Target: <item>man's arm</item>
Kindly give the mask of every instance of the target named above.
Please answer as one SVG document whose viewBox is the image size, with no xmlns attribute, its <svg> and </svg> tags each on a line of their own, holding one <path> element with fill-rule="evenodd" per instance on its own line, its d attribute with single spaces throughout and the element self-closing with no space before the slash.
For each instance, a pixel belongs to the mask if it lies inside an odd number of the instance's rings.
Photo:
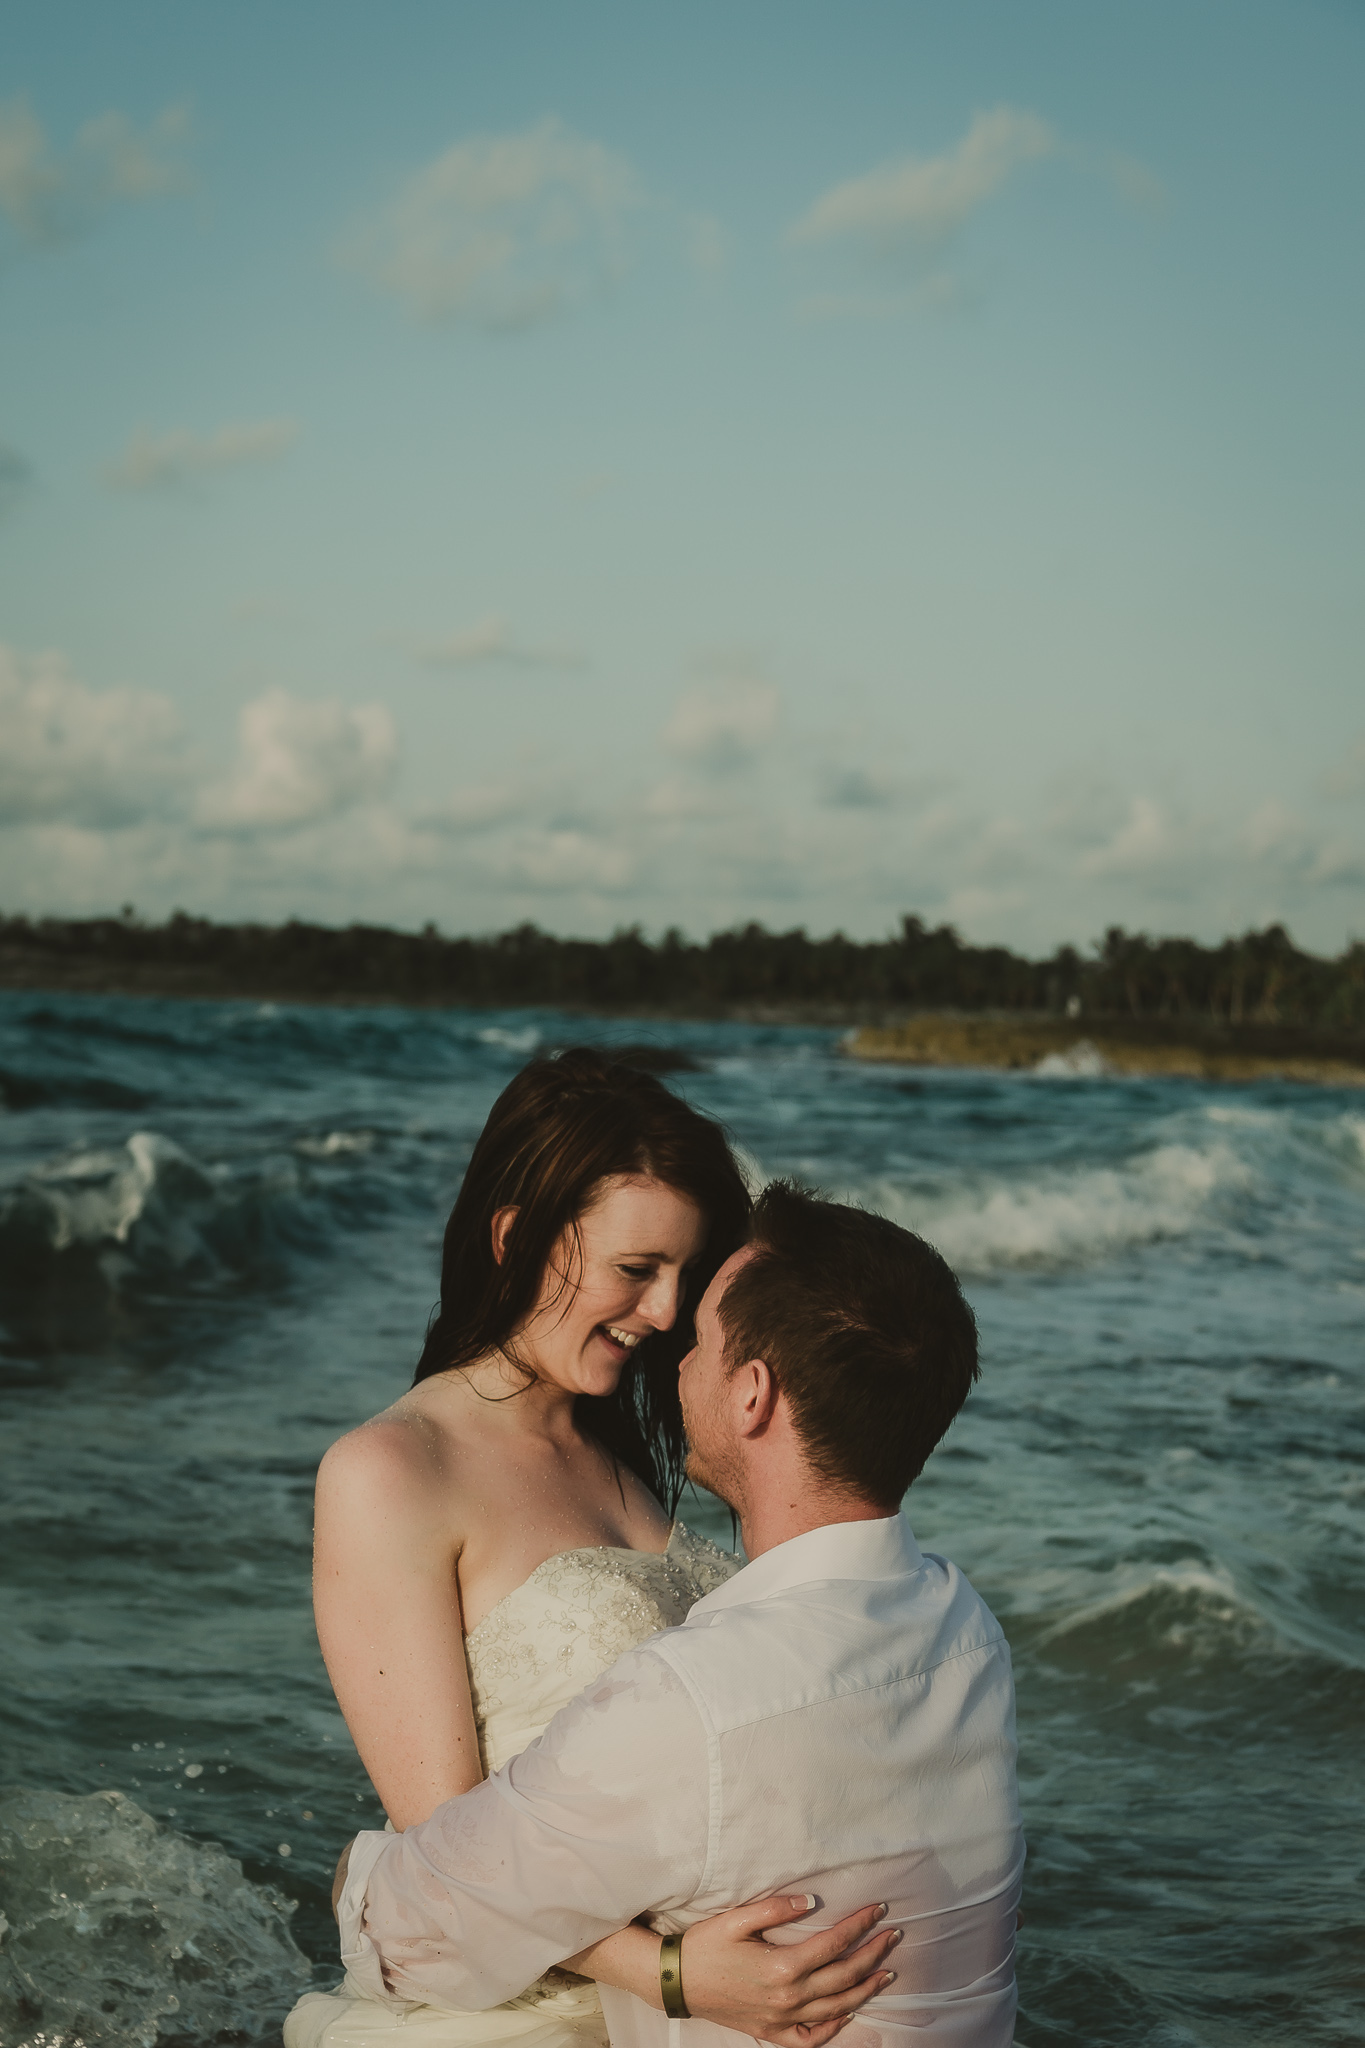
<svg viewBox="0 0 1365 2048">
<path fill-rule="evenodd" d="M 694 1896 L 706 1865 L 710 1825 L 708 1747 L 699 1711 L 673 1668 L 644 1645 L 554 1718 L 547 1732 L 494 1778 L 442 1806 L 425 1822 L 401 1835 L 361 1834 L 352 1848 L 338 1903 L 343 1955 L 353 1979 L 374 1992 L 477 2011 L 517 1995 L 549 1967 L 599 1941 L 646 1911 L 674 1911 Z"/>
</svg>

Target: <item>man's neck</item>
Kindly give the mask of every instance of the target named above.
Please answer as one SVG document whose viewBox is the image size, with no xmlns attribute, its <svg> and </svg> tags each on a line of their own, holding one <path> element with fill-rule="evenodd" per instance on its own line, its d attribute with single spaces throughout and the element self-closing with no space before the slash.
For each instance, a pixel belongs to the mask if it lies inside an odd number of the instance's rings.
<svg viewBox="0 0 1365 2048">
<path fill-rule="evenodd" d="M 747 1501 L 739 1519 L 745 1554 L 751 1562 L 765 1552 L 812 1530 L 840 1523 L 886 1519 L 897 1512 L 896 1507 L 870 1502 L 864 1497 L 846 1489 L 821 1484 L 807 1477 L 802 1485 L 775 1492 L 766 1498 Z"/>
</svg>

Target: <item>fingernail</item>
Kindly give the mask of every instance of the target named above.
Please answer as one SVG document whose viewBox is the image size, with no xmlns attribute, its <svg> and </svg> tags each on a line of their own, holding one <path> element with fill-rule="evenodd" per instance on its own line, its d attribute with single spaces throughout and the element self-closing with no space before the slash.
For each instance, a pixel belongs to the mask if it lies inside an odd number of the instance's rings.
<svg viewBox="0 0 1365 2048">
<path fill-rule="evenodd" d="M 875 1919 L 879 1920 L 885 1917 L 888 1911 L 887 1905 L 883 1903 L 877 1906 L 875 1912 Z"/>
<path fill-rule="evenodd" d="M 884 1972 L 882 1979 L 883 1985 L 888 1986 L 896 1981 L 896 1972 Z"/>
<path fill-rule="evenodd" d="M 888 1944 L 888 1951 L 900 1943 L 903 1938 L 903 1930 L 897 1929 L 891 1935 Z"/>
</svg>

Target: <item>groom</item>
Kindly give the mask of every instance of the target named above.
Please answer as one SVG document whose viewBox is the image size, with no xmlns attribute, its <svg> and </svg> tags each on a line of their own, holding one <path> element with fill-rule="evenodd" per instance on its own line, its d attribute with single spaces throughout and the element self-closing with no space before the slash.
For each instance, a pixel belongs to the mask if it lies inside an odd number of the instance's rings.
<svg viewBox="0 0 1365 2048">
<path fill-rule="evenodd" d="M 815 1895 L 802 1936 L 878 1899 L 903 1937 L 893 1957 L 897 1978 L 854 2019 L 849 2048 L 894 2048 L 925 2026 L 945 2048 L 1009 2048 L 1015 2007 L 1013 1947 L 1024 1850 L 1017 1816 L 1010 1656 L 998 1624 L 954 1565 L 921 1553 L 897 1505 L 963 1402 L 977 1371 L 975 1325 L 949 1268 L 929 1246 L 887 1220 L 774 1184 L 757 1204 L 752 1242 L 721 1268 L 698 1308 L 695 1347 L 680 1369 L 690 1474 L 736 1510 L 750 1564 L 693 1608 L 686 1622 L 627 1653 L 504 1770 L 401 1835 L 361 1834 L 353 1845 L 339 1903 L 343 1953 L 356 1991 L 479 2010 L 513 1997 L 547 1969 L 641 1916 L 669 1934 L 728 1907 L 783 1891 Z M 600 1992 L 614 2048 L 677 2047 L 661 2007 L 604 1984 Z M 735 2048 L 745 2037 L 698 2018 L 687 2029 L 697 2048 Z"/>
</svg>

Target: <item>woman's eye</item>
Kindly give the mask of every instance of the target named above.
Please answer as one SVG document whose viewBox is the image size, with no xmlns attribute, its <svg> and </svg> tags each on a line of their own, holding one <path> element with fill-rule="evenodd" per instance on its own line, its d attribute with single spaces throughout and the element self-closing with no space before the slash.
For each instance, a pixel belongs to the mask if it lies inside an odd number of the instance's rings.
<svg viewBox="0 0 1365 2048">
<path fill-rule="evenodd" d="M 630 1279 L 638 1281 L 649 1281 L 653 1276 L 653 1269 L 649 1267 L 623 1265 L 620 1269 Z"/>
</svg>

